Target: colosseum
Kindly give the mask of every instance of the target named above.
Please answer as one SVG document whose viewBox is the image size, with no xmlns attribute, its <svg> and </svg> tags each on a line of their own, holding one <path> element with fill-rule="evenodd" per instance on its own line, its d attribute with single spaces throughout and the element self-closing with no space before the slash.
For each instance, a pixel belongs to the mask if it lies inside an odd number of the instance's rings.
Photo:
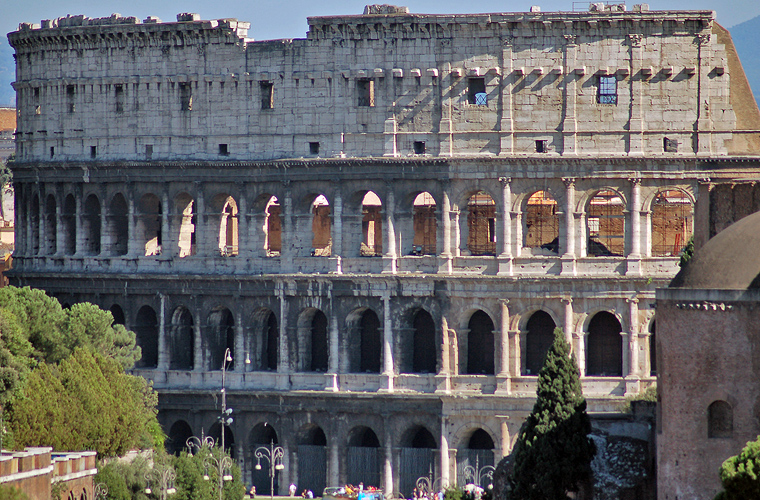
<svg viewBox="0 0 760 500">
<path fill-rule="evenodd" d="M 403 7 L 367 6 L 364 14 L 309 18 L 307 38 L 255 41 L 248 37 L 249 24 L 233 19 L 203 21 L 195 14 L 179 14 L 175 23 L 154 18 L 70 16 L 21 26 L 7 37 L 16 51 L 18 123 L 14 175 L 17 222 L 12 283 L 43 288 L 66 304 L 89 300 L 111 311 L 116 321 L 135 331 L 143 354 L 134 372 L 152 380 L 160 395 L 160 419 L 176 452 L 192 434 L 219 436 L 220 389 L 234 411 L 234 422 L 223 431 L 228 446 L 259 493 L 269 493 L 269 476 L 256 468 L 255 448 L 273 443 L 285 449 L 276 489 L 293 482 L 320 492 L 324 486 L 362 482 L 409 496 L 417 478 L 431 474 L 445 484 L 464 483 L 467 465 L 492 465 L 508 453 L 533 403 L 538 372 L 556 326 L 562 327 L 579 362 L 584 390 L 592 413 L 615 412 L 620 401 L 653 385 L 656 375 L 654 293 L 676 274 L 681 250 L 693 236 L 698 246 L 710 236 L 715 183 L 755 185 L 760 117 L 728 32 L 716 23 L 713 11 L 650 11 L 646 5 L 592 5 L 590 11 L 438 15 L 411 14 Z"/>
</svg>

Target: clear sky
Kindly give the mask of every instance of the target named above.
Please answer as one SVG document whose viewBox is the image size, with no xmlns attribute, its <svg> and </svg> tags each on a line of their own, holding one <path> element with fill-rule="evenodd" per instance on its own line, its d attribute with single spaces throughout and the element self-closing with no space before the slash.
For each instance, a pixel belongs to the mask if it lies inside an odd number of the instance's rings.
<svg viewBox="0 0 760 500">
<path fill-rule="evenodd" d="M 115 13 L 144 19 L 152 14 L 166 21 L 175 21 L 179 12 L 197 12 L 205 19 L 235 18 L 252 23 L 249 35 L 253 39 L 294 38 L 305 37 L 308 16 L 351 14 L 361 14 L 367 0 L 291 0 L 287 1 L 237 0 L 214 1 L 200 0 L 0 0 L 0 31 L 4 34 L 17 29 L 20 22 L 38 22 L 45 19 L 81 14 L 91 17 L 105 17 Z M 373 3 L 390 3 L 407 6 L 412 13 L 450 13 L 513 12 L 528 11 L 532 5 L 539 5 L 543 11 L 572 11 L 574 3 L 570 0 L 519 0 L 509 1 L 483 0 L 468 2 L 449 0 L 382 0 Z M 727 28 L 760 15 L 760 0 L 654 0 L 649 3 L 651 10 L 673 9 L 678 10 L 703 9 L 715 10 L 719 22 Z M 0 43 L 0 105 L 12 105 L 12 95 L 7 92 L 8 82 L 12 81 L 13 67 L 12 51 L 8 46 L 7 38 L 2 36 Z M 584 11 L 588 4 L 577 2 Z M 631 1 L 627 1 L 629 9 L 635 4 Z"/>
</svg>

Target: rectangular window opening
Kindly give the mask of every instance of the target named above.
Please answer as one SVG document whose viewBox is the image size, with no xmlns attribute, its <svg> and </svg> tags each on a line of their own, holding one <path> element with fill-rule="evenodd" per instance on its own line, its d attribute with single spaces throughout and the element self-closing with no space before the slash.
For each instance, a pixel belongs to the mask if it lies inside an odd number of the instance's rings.
<svg viewBox="0 0 760 500">
<path fill-rule="evenodd" d="M 183 111 L 188 111 L 192 110 L 192 88 L 191 83 L 183 82 L 179 83 L 180 101 L 180 109 Z"/>
<path fill-rule="evenodd" d="M 356 84 L 358 99 L 358 106 L 365 107 L 374 107 L 375 105 L 374 80 L 370 79 L 359 79 Z"/>
<path fill-rule="evenodd" d="M 224 156 L 229 156 L 229 153 L 228 144 L 219 144 L 219 155 Z"/>
<path fill-rule="evenodd" d="M 598 95 L 597 102 L 601 104 L 617 104 L 617 80 L 615 76 L 600 76 L 599 79 Z"/>
<path fill-rule="evenodd" d="M 76 100 L 76 85 L 68 85 L 66 89 L 67 101 L 67 110 L 70 114 L 75 112 Z"/>
<path fill-rule="evenodd" d="M 313 155 L 318 155 L 319 153 L 320 147 L 320 143 L 318 142 L 309 142 L 309 153 Z"/>
<path fill-rule="evenodd" d="M 535 142 L 536 148 L 536 152 L 539 153 L 544 153 L 548 152 L 547 145 L 547 140 L 536 140 Z"/>
<path fill-rule="evenodd" d="M 677 153 L 678 149 L 679 141 L 665 137 L 663 139 L 663 148 L 664 152 L 669 153 Z"/>
<path fill-rule="evenodd" d="M 51 146 L 50 149 L 50 158 L 53 158 L 55 155 L 55 147 Z"/>
<path fill-rule="evenodd" d="M 115 93 L 115 106 L 116 113 L 120 114 L 124 112 L 124 90 L 123 85 L 114 85 Z"/>
<path fill-rule="evenodd" d="M 273 83 L 268 81 L 261 81 L 259 82 L 261 94 L 261 109 L 273 109 L 273 100 L 274 96 L 273 89 Z"/>
<path fill-rule="evenodd" d="M 485 84 L 485 79 L 480 77 L 475 78 L 468 78 L 468 104 L 487 106 L 487 96 Z"/>
<path fill-rule="evenodd" d="M 425 142 L 423 141 L 414 141 L 413 146 L 414 154 L 420 155 L 425 154 Z"/>
<path fill-rule="evenodd" d="M 153 145 L 146 145 L 145 148 L 145 155 L 147 159 L 151 159 L 153 154 Z"/>
<path fill-rule="evenodd" d="M 90 149 L 90 156 L 91 158 L 95 158 L 97 155 L 97 147 L 95 146 L 91 146 Z"/>
</svg>

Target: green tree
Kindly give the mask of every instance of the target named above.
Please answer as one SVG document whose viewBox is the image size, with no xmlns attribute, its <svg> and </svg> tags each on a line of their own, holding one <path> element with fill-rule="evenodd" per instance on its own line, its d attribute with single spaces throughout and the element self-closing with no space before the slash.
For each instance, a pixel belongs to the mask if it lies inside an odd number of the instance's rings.
<svg viewBox="0 0 760 500">
<path fill-rule="evenodd" d="M 179 457 L 175 457 L 173 463 L 177 476 L 176 484 L 177 492 L 171 500 L 217 500 L 219 479 L 217 464 L 222 455 L 220 447 L 210 449 L 203 447 L 194 456 L 182 451 Z M 230 473 L 233 479 L 229 481 L 223 481 L 224 500 L 241 500 L 246 492 L 240 468 L 233 459 Z M 224 452 L 224 456 L 229 458 L 229 454 Z"/>
<path fill-rule="evenodd" d="M 9 485 L 0 484 L 0 497 L 4 500 L 28 500 L 28 497 L 25 493 L 13 486 Z"/>
<path fill-rule="evenodd" d="M 546 356 L 544 364 L 538 375 L 537 399 L 533 409 L 520 431 L 514 453 L 514 468 L 509 479 L 511 490 L 508 496 L 513 500 L 566 500 L 568 492 L 577 491 L 591 476 L 590 464 L 596 452 L 594 444 L 588 436 L 591 431 L 590 420 L 586 412 L 586 402 L 582 392 L 577 364 L 561 329 L 556 328 L 554 341 Z"/>
<path fill-rule="evenodd" d="M 760 498 L 760 435 L 757 440 L 748 442 L 739 455 L 731 457 L 724 461 L 720 469 L 720 477 L 724 490 L 716 496 L 716 500 L 743 500 L 753 498 Z"/>
<path fill-rule="evenodd" d="M 108 500 L 149 500 L 149 496 L 145 495 L 145 490 L 147 483 L 145 476 L 149 469 L 149 463 L 144 457 L 139 456 L 131 461 L 119 460 L 113 460 L 106 463 L 101 463 L 98 468 L 98 472 L 94 479 L 94 483 L 102 483 L 108 488 Z"/>
<path fill-rule="evenodd" d="M 125 374 L 119 362 L 88 350 L 80 348 L 58 365 L 44 363 L 31 372 L 20 395 L 9 402 L 6 409 L 7 420 L 17 447 L 34 446 L 51 446 L 56 450 L 73 451 L 91 449 L 103 456 L 116 456 L 144 444 L 152 445 L 157 441 L 152 434 L 158 426 L 156 419 L 157 395 L 143 378 Z"/>
</svg>

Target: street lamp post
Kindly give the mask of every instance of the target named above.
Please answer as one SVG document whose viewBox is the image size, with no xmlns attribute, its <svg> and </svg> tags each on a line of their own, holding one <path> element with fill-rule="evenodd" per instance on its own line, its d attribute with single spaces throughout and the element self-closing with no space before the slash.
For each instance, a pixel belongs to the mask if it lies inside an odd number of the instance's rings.
<svg viewBox="0 0 760 500">
<path fill-rule="evenodd" d="M 493 476 L 495 469 L 493 466 L 487 465 L 479 468 L 479 457 L 476 455 L 476 463 L 474 467 L 470 465 L 465 466 L 463 472 L 464 472 L 465 480 L 469 480 L 474 485 L 482 488 L 481 482 L 484 477 L 489 479 L 488 488 L 492 488 Z"/>
<path fill-rule="evenodd" d="M 272 440 L 270 443 L 270 447 L 263 446 L 256 449 L 254 453 L 257 460 L 256 470 L 261 470 L 261 460 L 262 458 L 267 460 L 269 464 L 268 471 L 270 479 L 270 500 L 274 495 L 274 478 L 277 471 L 285 469 L 282 461 L 284 454 L 284 449 L 280 446 L 275 446 Z"/>
<path fill-rule="evenodd" d="M 145 478 L 148 484 L 145 490 L 145 495 L 150 495 L 152 492 L 150 485 L 152 481 L 158 490 L 158 496 L 160 500 L 166 500 L 167 496 L 176 493 L 174 485 L 175 478 L 177 477 L 172 467 L 167 467 L 161 471 L 155 468 L 145 473 Z"/>
</svg>

